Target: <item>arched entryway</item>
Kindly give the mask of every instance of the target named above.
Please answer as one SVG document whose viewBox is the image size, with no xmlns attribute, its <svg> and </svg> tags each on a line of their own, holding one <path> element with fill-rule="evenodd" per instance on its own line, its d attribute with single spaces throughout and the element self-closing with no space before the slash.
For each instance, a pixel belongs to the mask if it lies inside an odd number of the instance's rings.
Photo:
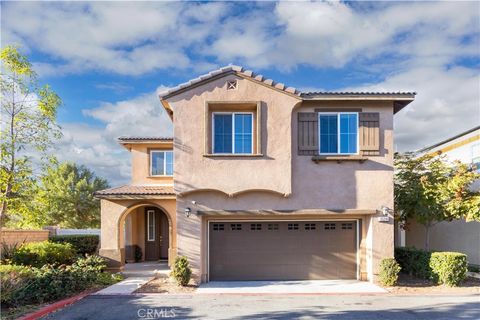
<svg viewBox="0 0 480 320">
<path fill-rule="evenodd" d="M 122 259 L 124 263 L 131 263 L 145 261 L 164 261 L 170 263 L 169 258 L 173 250 L 172 245 L 172 221 L 168 212 L 163 208 L 156 204 L 147 203 L 133 206 L 127 209 L 119 220 L 119 247 L 122 253 Z"/>
</svg>

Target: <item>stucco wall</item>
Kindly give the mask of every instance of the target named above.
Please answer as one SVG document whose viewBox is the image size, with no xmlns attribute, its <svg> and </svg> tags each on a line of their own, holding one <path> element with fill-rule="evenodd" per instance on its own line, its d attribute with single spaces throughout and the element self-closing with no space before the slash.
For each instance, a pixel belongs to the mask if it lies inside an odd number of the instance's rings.
<svg viewBox="0 0 480 320">
<path fill-rule="evenodd" d="M 125 259 L 125 255 L 124 222 L 127 216 L 133 212 L 137 212 L 137 217 L 138 219 L 136 224 L 139 229 L 135 230 L 136 235 L 131 238 L 137 240 L 139 245 L 144 245 L 144 225 L 143 214 L 138 214 L 145 206 L 155 206 L 163 210 L 169 219 L 169 239 L 170 243 L 169 252 L 169 264 L 173 261 L 176 255 L 177 245 L 177 235 L 175 231 L 177 227 L 176 214 L 176 204 L 175 199 L 130 200 L 109 200 L 101 199 L 101 245 L 100 254 L 109 260 L 109 266 L 113 269 L 119 269 L 123 266 Z"/>
<path fill-rule="evenodd" d="M 269 209 L 288 210 L 311 209 L 340 209 L 379 210 L 382 206 L 393 207 L 393 102 L 329 102 L 301 105 L 297 99 L 258 84 L 232 75 L 209 83 L 169 99 L 174 111 L 175 188 L 179 193 L 199 189 L 204 191 L 185 194 L 177 198 L 178 244 L 179 254 L 189 256 L 197 277 L 204 277 L 206 273 L 206 224 L 193 213 L 199 210 L 254 210 Z M 365 162 L 322 162 L 316 165 L 309 156 L 297 156 L 297 111 L 313 111 L 321 107 L 361 107 L 365 112 L 380 112 L 380 156 L 371 157 Z M 206 101 L 262 101 L 262 157 L 257 158 L 247 157 L 204 157 L 205 129 L 204 118 Z M 393 256 L 393 220 L 387 223 L 379 222 L 376 217 L 364 217 L 363 258 L 366 271 L 370 279 L 374 278 L 381 258 Z M 238 90 L 225 91 L 225 82 L 234 78 L 238 79 Z M 183 214 L 186 207 L 191 208 L 193 214 L 188 218 Z M 316 218 L 326 218 L 318 214 Z"/>
<path fill-rule="evenodd" d="M 473 264 L 480 265 L 480 222 L 473 221 L 471 222 L 466 222 L 463 220 L 455 220 L 451 222 L 442 222 L 433 226 L 430 231 L 430 247 L 432 250 L 451 251 L 457 251 L 467 254 L 469 263 Z M 425 231 L 423 226 L 413 221 L 409 221 L 406 233 L 406 245 L 423 249 L 425 241 Z"/>
<path fill-rule="evenodd" d="M 134 185 L 162 184 L 173 184 L 173 176 L 150 176 L 150 157 L 149 150 L 172 150 L 173 146 L 172 142 L 167 143 L 145 144 L 134 144 L 127 146 L 130 148 L 132 165 L 132 169 L 131 184 Z M 174 164 L 174 171 L 175 169 L 175 162 Z"/>
</svg>

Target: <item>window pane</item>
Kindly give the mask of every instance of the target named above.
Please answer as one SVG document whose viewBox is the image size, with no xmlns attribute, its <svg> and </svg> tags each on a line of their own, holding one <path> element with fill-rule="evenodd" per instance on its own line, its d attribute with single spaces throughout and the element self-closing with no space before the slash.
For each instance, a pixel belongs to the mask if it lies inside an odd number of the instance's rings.
<svg viewBox="0 0 480 320">
<path fill-rule="evenodd" d="M 151 171 L 152 169 L 151 175 L 164 175 L 164 157 L 165 153 L 163 152 L 152 152 L 151 155 L 152 167 Z"/>
<path fill-rule="evenodd" d="M 214 114 L 214 144 L 213 153 L 232 153 L 232 114 Z"/>
<path fill-rule="evenodd" d="M 252 114 L 235 114 L 235 153 L 252 153 Z"/>
<path fill-rule="evenodd" d="M 337 115 L 320 115 L 320 119 L 319 123 L 320 127 L 320 153 L 338 153 L 338 140 Z"/>
<path fill-rule="evenodd" d="M 340 114 L 340 153 L 346 153 L 344 154 L 353 153 L 357 153 L 357 133 L 358 129 L 357 122 L 357 114 Z"/>
<path fill-rule="evenodd" d="M 173 175 L 173 152 L 166 152 L 166 175 Z"/>
</svg>

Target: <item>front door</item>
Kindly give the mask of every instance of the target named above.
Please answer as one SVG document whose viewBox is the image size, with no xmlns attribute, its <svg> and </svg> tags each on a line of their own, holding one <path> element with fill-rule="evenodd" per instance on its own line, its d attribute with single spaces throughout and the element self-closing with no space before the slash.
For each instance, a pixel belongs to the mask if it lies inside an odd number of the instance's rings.
<svg viewBox="0 0 480 320">
<path fill-rule="evenodd" d="M 160 235 L 160 211 L 156 208 L 146 208 L 145 211 L 145 261 L 155 261 L 160 259 L 160 244 L 161 240 Z"/>
</svg>

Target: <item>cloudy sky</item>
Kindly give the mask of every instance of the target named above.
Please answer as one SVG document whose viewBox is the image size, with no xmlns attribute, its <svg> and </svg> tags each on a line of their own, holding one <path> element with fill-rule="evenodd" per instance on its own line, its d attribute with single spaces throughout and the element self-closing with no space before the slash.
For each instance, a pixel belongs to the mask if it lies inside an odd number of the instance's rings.
<svg viewBox="0 0 480 320">
<path fill-rule="evenodd" d="M 416 100 L 397 115 L 395 121 L 396 147 L 398 151 L 417 149 L 466 130 L 480 123 L 480 2 L 367 2 L 345 3 L 332 2 L 252 3 L 217 2 L 213 3 L 173 2 L 1 2 L 1 45 L 18 44 L 33 63 L 42 83 L 49 83 L 65 102 L 58 117 L 65 137 L 56 145 L 55 153 L 61 160 L 71 160 L 87 165 L 115 185 L 128 183 L 130 172 L 129 153 L 116 143 L 116 138 L 123 135 L 171 136 L 172 126 L 155 95 L 157 91 L 170 87 L 227 64 L 238 64 L 301 90 L 345 90 L 414 91 L 418 93 Z"/>
</svg>

